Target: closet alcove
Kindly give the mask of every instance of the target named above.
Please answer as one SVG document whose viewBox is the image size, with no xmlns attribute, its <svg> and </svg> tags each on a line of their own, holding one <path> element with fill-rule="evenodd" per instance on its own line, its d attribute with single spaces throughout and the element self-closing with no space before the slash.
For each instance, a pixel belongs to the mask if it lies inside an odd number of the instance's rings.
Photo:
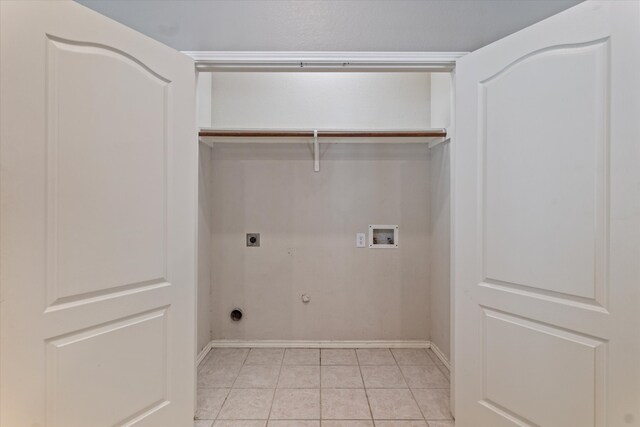
<svg viewBox="0 0 640 427">
<path fill-rule="evenodd" d="M 446 358 L 450 358 L 450 161 L 448 138 L 451 134 L 452 89 L 450 72 L 410 71 L 346 71 L 218 70 L 198 73 L 199 162 L 198 295 L 198 352 L 214 342 L 284 342 L 321 347 L 323 342 L 397 342 L 418 346 L 432 342 Z M 393 250 L 372 250 L 369 243 L 369 227 L 376 224 L 398 225 Z M 260 233 L 260 247 L 248 247 L 247 234 Z M 243 319 L 233 322 L 229 313 L 241 307 Z M 359 247 L 356 235 L 365 233 L 366 245 Z"/>
</svg>

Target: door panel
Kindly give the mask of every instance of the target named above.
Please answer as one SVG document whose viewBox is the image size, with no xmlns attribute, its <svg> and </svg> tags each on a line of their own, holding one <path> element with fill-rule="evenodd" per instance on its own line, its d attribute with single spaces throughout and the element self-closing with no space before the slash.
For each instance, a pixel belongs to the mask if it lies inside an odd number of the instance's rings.
<svg viewBox="0 0 640 427">
<path fill-rule="evenodd" d="M 603 367 L 604 344 L 601 340 L 510 314 L 485 308 L 483 312 L 484 346 L 482 357 L 485 363 L 484 370 L 486 377 L 483 404 L 491 410 L 517 416 L 517 421 L 536 420 L 535 425 L 594 426 L 596 376 L 602 373 Z M 506 342 L 509 346 L 509 352 L 503 350 Z"/>
<path fill-rule="evenodd" d="M 497 282 L 504 286 L 526 287 L 533 292 L 549 292 L 561 298 L 579 299 L 602 305 L 604 294 L 604 221 L 607 210 L 605 189 L 606 179 L 604 167 L 607 163 L 608 139 L 605 133 L 608 105 L 608 68 L 607 41 L 598 41 L 592 44 L 567 45 L 531 53 L 481 83 L 479 87 L 479 120 L 482 163 L 480 167 L 484 230 L 485 281 Z"/>
<path fill-rule="evenodd" d="M 195 249 L 197 168 L 194 65 L 189 58 L 75 3 L 74 2 L 1 2 L 1 52 L 2 128 L 0 202 L 2 305 L 0 316 L 0 425 L 9 427 L 33 425 L 71 427 L 127 425 L 146 426 L 192 426 L 194 402 L 195 324 Z"/>
<path fill-rule="evenodd" d="M 455 395 L 457 426 L 491 427 L 498 426 L 640 426 L 640 365 L 640 338 L 634 325 L 640 324 L 637 258 L 640 254 L 640 173 L 636 163 L 640 160 L 639 94 L 640 54 L 640 8 L 637 2 L 586 2 L 462 58 L 456 67 L 455 215 Z"/>
<path fill-rule="evenodd" d="M 46 362 L 47 370 L 52 373 L 47 380 L 47 418 L 53 425 L 68 426 L 119 425 L 162 408 L 169 403 L 167 393 L 168 383 L 167 348 L 167 308 L 160 309 L 84 329 L 73 333 L 47 339 Z M 87 388 L 87 380 L 91 381 L 91 387 Z M 91 402 L 79 406 L 78 402 Z"/>
<path fill-rule="evenodd" d="M 47 239 L 49 246 L 51 304 L 88 299 L 96 292 L 106 295 L 124 287 L 130 289 L 166 281 L 166 273 L 167 131 L 168 81 L 120 51 L 104 46 L 53 39 L 50 35 L 47 39 L 48 50 L 47 79 L 48 100 L 47 115 L 50 119 L 47 131 Z M 108 80 L 97 84 L 95 76 L 108 76 Z"/>
</svg>

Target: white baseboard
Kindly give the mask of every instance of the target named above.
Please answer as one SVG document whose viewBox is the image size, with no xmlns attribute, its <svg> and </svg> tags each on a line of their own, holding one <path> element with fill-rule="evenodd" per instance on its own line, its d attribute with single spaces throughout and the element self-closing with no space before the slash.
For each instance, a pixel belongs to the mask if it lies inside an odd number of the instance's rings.
<svg viewBox="0 0 640 427">
<path fill-rule="evenodd" d="M 447 370 L 451 371 L 451 365 L 450 361 L 449 361 L 438 347 L 432 342 L 431 341 L 430 346 L 430 347 L 434 353 L 442 363 L 447 369 Z"/>
<path fill-rule="evenodd" d="M 430 348 L 430 341 L 425 341 L 411 340 L 407 341 L 395 340 L 355 340 L 351 341 L 333 340 L 258 340 L 254 341 L 238 340 L 212 340 L 209 345 L 213 348 L 233 347 L 244 348 L 252 347 L 253 348 Z"/>
<path fill-rule="evenodd" d="M 196 366 L 199 366 L 205 358 L 211 349 L 212 347 L 212 342 L 214 341 L 210 341 L 210 342 L 206 344 L 202 350 L 199 353 L 196 360 Z"/>
</svg>

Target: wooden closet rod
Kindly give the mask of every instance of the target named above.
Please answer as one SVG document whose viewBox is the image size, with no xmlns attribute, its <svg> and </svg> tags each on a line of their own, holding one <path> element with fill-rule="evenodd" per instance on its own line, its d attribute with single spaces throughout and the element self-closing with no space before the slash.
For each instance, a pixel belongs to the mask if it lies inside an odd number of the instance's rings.
<svg viewBox="0 0 640 427">
<path fill-rule="evenodd" d="M 380 137 L 385 138 L 408 138 L 439 137 L 446 138 L 447 134 L 446 129 L 431 129 L 433 130 L 415 131 L 328 131 L 318 130 L 316 135 L 320 138 L 322 137 L 335 138 L 376 138 Z M 198 133 L 200 137 L 243 137 L 248 138 L 275 137 L 305 137 L 314 138 L 314 131 L 281 130 L 202 130 Z"/>
</svg>

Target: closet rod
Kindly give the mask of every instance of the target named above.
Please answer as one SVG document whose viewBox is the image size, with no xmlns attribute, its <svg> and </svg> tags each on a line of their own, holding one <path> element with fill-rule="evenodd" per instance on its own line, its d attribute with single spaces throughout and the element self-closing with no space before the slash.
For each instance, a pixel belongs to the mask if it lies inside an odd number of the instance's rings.
<svg viewBox="0 0 640 427">
<path fill-rule="evenodd" d="M 447 134 L 446 129 L 431 129 L 433 130 L 415 131 L 329 131 L 317 130 L 317 138 L 327 137 L 330 138 L 376 138 L 380 137 L 385 138 L 408 138 L 439 137 L 446 138 Z M 274 137 L 305 137 L 314 138 L 314 131 L 285 130 L 202 130 L 198 133 L 200 137 L 240 137 L 251 138 Z"/>
</svg>

